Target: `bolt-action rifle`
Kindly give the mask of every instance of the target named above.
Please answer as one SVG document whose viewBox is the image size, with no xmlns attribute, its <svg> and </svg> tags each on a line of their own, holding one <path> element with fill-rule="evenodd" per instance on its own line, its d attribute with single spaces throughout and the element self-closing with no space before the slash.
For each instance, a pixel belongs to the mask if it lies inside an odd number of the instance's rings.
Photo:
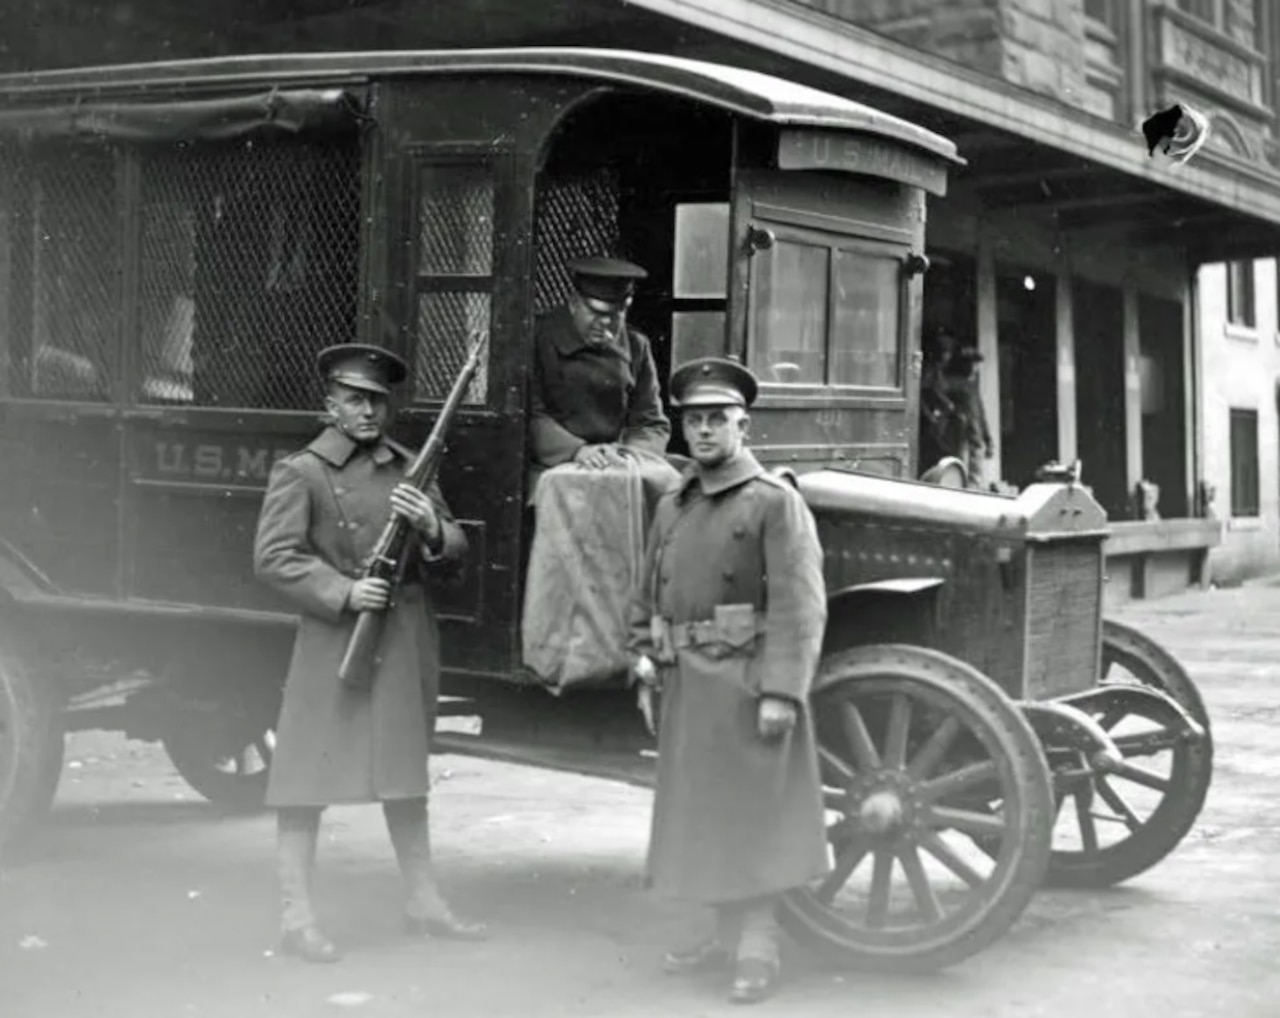
<svg viewBox="0 0 1280 1018">
<path fill-rule="evenodd" d="M 427 492 L 438 475 L 445 451 L 445 435 L 479 368 L 488 338 L 482 333 L 474 333 L 469 354 L 426 441 L 406 472 L 404 482 Z M 377 650 L 386 621 L 387 609 L 360 611 L 339 666 L 338 677 L 343 685 L 354 690 L 367 688 L 372 684 Z M 391 583 L 392 599 L 404 580 L 412 551 L 415 547 L 409 523 L 402 517 L 392 514 L 362 567 L 361 577 L 385 579 Z"/>
</svg>

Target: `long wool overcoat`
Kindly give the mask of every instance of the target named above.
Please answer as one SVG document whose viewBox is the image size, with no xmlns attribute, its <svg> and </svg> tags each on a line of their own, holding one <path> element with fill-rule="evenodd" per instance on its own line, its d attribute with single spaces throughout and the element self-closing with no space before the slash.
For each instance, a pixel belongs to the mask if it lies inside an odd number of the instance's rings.
<svg viewBox="0 0 1280 1018">
<path fill-rule="evenodd" d="M 704 473 L 695 465 L 659 503 L 648 543 L 645 568 L 632 610 L 632 650 L 655 655 L 649 619 L 656 613 L 676 624 L 714 619 L 717 606 L 736 606 L 723 614 L 746 624 L 728 629 L 728 641 L 677 649 L 675 664 L 660 668 L 663 685 L 658 774 L 647 869 L 654 890 L 687 900 L 716 904 L 776 893 L 824 875 L 828 868 L 821 785 L 808 695 L 819 660 L 826 617 L 822 556 L 812 515 L 793 485 L 768 474 L 745 449 L 723 466 Z M 757 733 L 758 704 L 762 693 L 787 698 L 800 705 L 798 724 L 788 736 L 767 743 Z"/>
<path fill-rule="evenodd" d="M 389 493 L 403 478 L 411 453 L 387 439 L 370 449 L 362 448 L 331 426 L 303 450 L 278 462 L 273 469 L 259 519 L 255 548 L 256 575 L 283 593 L 300 610 L 301 618 L 286 682 L 267 794 L 269 806 L 319 806 L 424 796 L 428 790 L 428 738 L 434 724 L 439 682 L 439 636 L 433 609 L 421 578 L 435 563 L 464 557 L 467 540 L 434 485 L 428 492 L 442 524 L 442 540 L 434 555 L 415 540 L 414 565 L 390 609 L 370 690 L 352 693 L 342 686 L 336 673 L 357 615 L 346 607 L 350 591 L 390 512 Z"/>
</svg>

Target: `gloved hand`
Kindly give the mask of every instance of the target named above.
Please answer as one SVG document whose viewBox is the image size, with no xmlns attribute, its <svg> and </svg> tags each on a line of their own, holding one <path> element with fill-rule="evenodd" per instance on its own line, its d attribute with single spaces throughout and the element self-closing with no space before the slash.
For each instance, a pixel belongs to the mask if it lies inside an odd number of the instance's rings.
<svg viewBox="0 0 1280 1018">
<path fill-rule="evenodd" d="M 794 728 L 798 718 L 798 707 L 793 701 L 783 698 L 767 695 L 761 697 L 758 707 L 758 733 L 763 740 L 770 741 L 780 739 Z"/>
</svg>

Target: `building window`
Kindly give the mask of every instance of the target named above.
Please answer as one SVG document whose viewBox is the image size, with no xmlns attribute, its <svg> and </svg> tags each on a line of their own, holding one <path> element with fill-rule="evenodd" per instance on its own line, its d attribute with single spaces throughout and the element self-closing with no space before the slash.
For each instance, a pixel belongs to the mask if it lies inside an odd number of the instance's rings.
<svg viewBox="0 0 1280 1018">
<path fill-rule="evenodd" d="M 1262 25 L 1261 6 L 1257 1 L 1241 3 L 1236 0 L 1177 0 L 1177 7 L 1185 13 L 1213 27 L 1239 43 L 1258 50 Z"/>
<path fill-rule="evenodd" d="M 1259 501 L 1260 497 L 1258 449 L 1258 415 L 1256 410 L 1230 409 L 1231 496 L 1231 516 L 1236 517 L 1255 517 L 1260 515 Z"/>
<path fill-rule="evenodd" d="M 1256 328 L 1256 311 L 1255 268 L 1251 260 L 1227 262 L 1227 317 L 1231 324 L 1248 328 Z"/>
</svg>

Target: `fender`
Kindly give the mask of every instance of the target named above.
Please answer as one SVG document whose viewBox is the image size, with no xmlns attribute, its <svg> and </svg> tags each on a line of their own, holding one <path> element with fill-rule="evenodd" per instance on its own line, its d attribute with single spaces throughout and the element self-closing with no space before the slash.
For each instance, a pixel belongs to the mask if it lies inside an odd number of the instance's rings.
<svg viewBox="0 0 1280 1018">
<path fill-rule="evenodd" d="M 852 585 L 830 593 L 828 597 L 828 620 L 824 653 L 866 643 L 903 643 L 928 647 L 936 646 L 937 620 L 937 590 L 947 581 L 941 577 L 912 577 L 888 579 Z"/>
</svg>

